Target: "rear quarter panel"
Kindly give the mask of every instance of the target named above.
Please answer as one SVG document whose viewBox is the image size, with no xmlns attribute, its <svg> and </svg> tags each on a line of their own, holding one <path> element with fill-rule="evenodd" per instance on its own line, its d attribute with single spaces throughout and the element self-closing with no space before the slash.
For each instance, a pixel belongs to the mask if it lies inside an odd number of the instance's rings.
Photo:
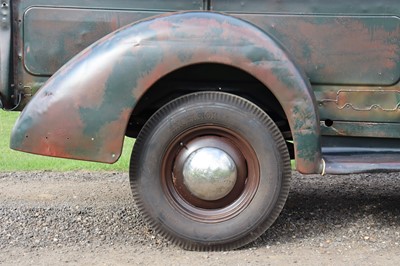
<svg viewBox="0 0 400 266">
<path fill-rule="evenodd" d="M 173 11 L 210 9 L 219 12 L 225 12 L 255 24 L 280 42 L 289 52 L 306 73 L 313 87 L 318 103 L 321 120 L 387 123 L 399 123 L 400 85 L 400 2 L 396 0 L 340 0 L 336 1 L 324 0 L 291 0 L 279 1 L 251 0 L 234 1 L 222 0 L 203 1 L 95 1 L 80 1 L 74 0 L 62 1 L 29 0 L 15 2 L 14 11 L 16 15 L 14 22 L 14 74 L 13 83 L 16 89 L 23 92 L 25 97 L 20 110 L 52 74 L 77 53 L 103 36 L 125 25 L 149 16 Z"/>
</svg>

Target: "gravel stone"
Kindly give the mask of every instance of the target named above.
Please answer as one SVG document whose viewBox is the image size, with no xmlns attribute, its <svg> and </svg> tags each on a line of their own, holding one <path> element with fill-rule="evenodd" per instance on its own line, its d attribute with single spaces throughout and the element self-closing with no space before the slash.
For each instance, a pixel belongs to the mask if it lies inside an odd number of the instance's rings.
<svg viewBox="0 0 400 266">
<path fill-rule="evenodd" d="M 128 175 L 124 173 L 110 172 L 61 172 L 41 171 L 39 172 L 0 172 L 0 264 L 21 264 L 42 263 L 50 257 L 61 263 L 106 262 L 112 264 L 152 263 L 157 266 L 167 262 L 186 262 L 196 265 L 214 264 L 224 262 L 228 263 L 234 258 L 240 259 L 238 265 L 262 263 L 273 264 L 289 259 L 288 264 L 318 265 L 323 261 L 339 260 L 339 264 L 371 264 L 400 265 L 400 173 L 361 174 L 344 176 L 331 176 L 303 175 L 293 172 L 290 195 L 280 216 L 272 227 L 256 241 L 236 251 L 216 253 L 212 252 L 203 253 L 189 252 L 176 247 L 155 233 L 144 221 L 137 209 L 131 195 Z M 199 264 L 193 263 L 194 255 L 198 260 Z M 60 252 L 66 256 L 59 257 Z"/>
</svg>

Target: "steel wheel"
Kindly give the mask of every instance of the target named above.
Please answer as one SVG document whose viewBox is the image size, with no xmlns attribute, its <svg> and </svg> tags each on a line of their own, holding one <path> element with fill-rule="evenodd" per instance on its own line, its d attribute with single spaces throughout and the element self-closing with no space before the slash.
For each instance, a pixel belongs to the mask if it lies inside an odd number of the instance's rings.
<svg viewBox="0 0 400 266">
<path fill-rule="evenodd" d="M 166 153 L 163 157 L 162 170 L 162 185 L 168 199 L 181 213 L 201 222 L 210 223 L 223 221 L 231 218 L 236 215 L 251 202 L 259 183 L 259 166 L 257 156 L 245 139 L 226 128 L 210 125 L 203 125 L 191 129 L 178 136 L 170 145 Z M 218 165 L 208 165 L 216 161 L 220 161 Z M 217 174 L 225 171 L 229 174 Z M 200 172 L 194 177 L 196 171 Z"/>
<path fill-rule="evenodd" d="M 187 95 L 172 102 L 163 107 L 148 121 L 139 135 L 132 154 L 130 175 L 133 194 L 139 208 L 154 228 L 173 242 L 187 249 L 204 250 L 220 250 L 237 248 L 253 240 L 263 233 L 274 221 L 282 208 L 288 192 L 290 173 L 289 159 L 285 142 L 272 120 L 260 109 L 246 100 L 237 96 L 218 92 L 207 92 Z"/>
</svg>

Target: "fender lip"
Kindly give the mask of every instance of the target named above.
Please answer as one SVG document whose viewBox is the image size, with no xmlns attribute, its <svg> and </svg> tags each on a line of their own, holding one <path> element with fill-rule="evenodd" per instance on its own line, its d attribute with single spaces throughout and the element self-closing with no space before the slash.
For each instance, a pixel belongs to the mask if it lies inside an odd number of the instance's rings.
<svg viewBox="0 0 400 266">
<path fill-rule="evenodd" d="M 153 17 L 124 27 L 104 37 L 77 55 L 48 80 L 27 106 L 15 126 L 11 138 L 11 149 L 51 156 L 112 163 L 120 157 L 126 127 L 132 111 L 140 97 L 161 77 L 179 68 L 194 64 L 205 63 L 213 63 L 224 64 L 236 67 L 254 76 L 270 89 L 282 105 L 290 124 L 293 133 L 298 171 L 305 173 L 318 173 L 321 163 L 321 153 L 318 115 L 311 87 L 304 74 L 294 63 L 290 56 L 278 42 L 264 32 L 248 22 L 220 13 L 196 11 L 197 12 L 181 12 Z"/>
</svg>

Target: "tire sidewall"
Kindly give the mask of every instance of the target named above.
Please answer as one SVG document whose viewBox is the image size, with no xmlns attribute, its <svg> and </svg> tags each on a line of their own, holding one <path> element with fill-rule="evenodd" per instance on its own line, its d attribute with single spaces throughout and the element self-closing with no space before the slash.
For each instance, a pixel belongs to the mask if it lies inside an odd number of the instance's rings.
<svg viewBox="0 0 400 266">
<path fill-rule="evenodd" d="M 272 133 L 279 129 L 272 123 L 267 123 L 263 120 L 254 119 L 253 109 L 222 102 L 218 103 L 194 100 L 181 104 L 171 105 L 168 111 L 157 114 L 143 134 L 148 134 L 144 139 L 146 140 L 139 146 L 140 160 L 135 162 L 137 171 L 133 175 L 146 213 L 164 229 L 174 238 L 179 238 L 183 241 L 191 241 L 202 245 L 232 242 L 241 239 L 249 234 L 260 234 L 259 229 L 271 224 L 275 218 L 270 217 L 276 210 L 278 200 L 281 194 L 283 173 L 282 152 L 276 144 L 276 134 Z M 232 129 L 238 134 L 245 137 L 257 155 L 260 168 L 260 180 L 257 191 L 249 204 L 237 215 L 228 220 L 216 223 L 207 223 L 193 220 L 184 215 L 171 204 L 163 188 L 161 180 L 162 159 L 172 140 L 181 133 L 196 126 L 209 124 L 216 125 Z"/>
</svg>

